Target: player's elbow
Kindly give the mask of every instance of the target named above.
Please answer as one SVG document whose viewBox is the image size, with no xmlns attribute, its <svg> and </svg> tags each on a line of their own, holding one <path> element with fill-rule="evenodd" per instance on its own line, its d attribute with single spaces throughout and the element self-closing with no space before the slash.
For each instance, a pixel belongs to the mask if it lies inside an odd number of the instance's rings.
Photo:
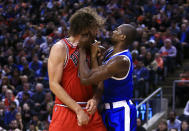
<svg viewBox="0 0 189 131">
<path fill-rule="evenodd" d="M 53 92 L 55 88 L 56 88 L 58 83 L 51 81 L 49 83 L 49 87 L 52 92 Z"/>
</svg>

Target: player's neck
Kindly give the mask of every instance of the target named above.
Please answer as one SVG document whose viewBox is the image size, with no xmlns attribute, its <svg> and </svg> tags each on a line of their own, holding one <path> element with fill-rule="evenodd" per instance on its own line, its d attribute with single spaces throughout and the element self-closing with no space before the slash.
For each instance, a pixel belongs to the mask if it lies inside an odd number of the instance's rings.
<svg viewBox="0 0 189 131">
<path fill-rule="evenodd" d="M 123 44 L 119 43 L 117 43 L 114 47 L 114 49 L 112 55 L 116 54 L 117 53 L 125 50 L 129 48 L 124 47 Z"/>
<path fill-rule="evenodd" d="M 73 37 L 74 36 L 70 36 L 68 39 L 71 43 L 73 46 L 77 46 L 80 38 L 79 36 Z"/>
</svg>

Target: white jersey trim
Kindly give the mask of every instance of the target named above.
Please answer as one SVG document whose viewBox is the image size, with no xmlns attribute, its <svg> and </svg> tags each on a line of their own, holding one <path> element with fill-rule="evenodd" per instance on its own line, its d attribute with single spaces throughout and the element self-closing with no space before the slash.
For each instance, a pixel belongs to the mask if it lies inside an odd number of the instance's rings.
<svg viewBox="0 0 189 131">
<path fill-rule="evenodd" d="M 130 122 L 131 124 L 130 115 L 130 111 L 131 113 L 130 108 L 129 106 L 125 100 L 121 100 L 123 101 L 112 102 L 113 108 L 113 109 L 117 108 L 124 107 L 125 111 L 124 109 L 124 131 L 130 131 Z M 110 104 L 109 103 L 105 103 L 105 109 L 111 109 Z M 127 101 L 132 105 L 134 104 L 130 101 L 132 100 Z"/>
<path fill-rule="evenodd" d="M 66 58 L 64 62 L 64 66 L 63 68 L 64 70 L 68 62 L 69 58 L 69 49 L 65 41 L 63 39 L 63 44 L 65 44 L 66 50 Z"/>
<path fill-rule="evenodd" d="M 120 78 L 116 77 L 111 77 L 112 79 L 119 80 L 124 80 L 126 77 L 127 79 L 127 77 L 129 74 L 131 66 L 131 63 L 129 57 L 125 55 L 118 55 L 121 56 L 127 57 L 125 58 L 129 60 L 129 69 L 127 73 L 124 77 Z"/>
<path fill-rule="evenodd" d="M 125 50 L 124 50 L 113 55 L 110 57 L 118 55 L 125 52 L 128 52 L 128 49 L 127 49 Z"/>
<path fill-rule="evenodd" d="M 103 62 L 106 64 L 107 64 L 109 60 L 112 60 L 110 58 L 114 56 L 118 55 L 125 52 L 128 52 L 128 48 L 127 50 L 124 50 L 113 55 L 106 61 Z"/>
</svg>

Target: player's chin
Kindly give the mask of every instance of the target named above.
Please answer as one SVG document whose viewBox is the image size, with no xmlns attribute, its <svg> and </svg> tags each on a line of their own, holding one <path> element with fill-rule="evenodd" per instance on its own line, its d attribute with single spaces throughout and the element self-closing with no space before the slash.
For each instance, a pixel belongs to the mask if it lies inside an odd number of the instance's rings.
<svg viewBox="0 0 189 131">
<path fill-rule="evenodd" d="M 111 41 L 113 45 L 116 41 L 117 41 L 115 37 L 111 37 Z"/>
</svg>

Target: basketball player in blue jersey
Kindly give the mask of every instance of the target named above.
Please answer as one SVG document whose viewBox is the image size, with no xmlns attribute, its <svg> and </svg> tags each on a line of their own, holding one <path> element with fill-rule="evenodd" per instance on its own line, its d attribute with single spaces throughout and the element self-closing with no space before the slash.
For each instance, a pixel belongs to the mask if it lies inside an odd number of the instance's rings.
<svg viewBox="0 0 189 131">
<path fill-rule="evenodd" d="M 108 130 L 109 131 L 136 131 L 136 110 L 135 106 L 132 102 L 131 99 L 133 95 L 133 82 L 132 78 L 133 66 L 131 54 L 128 48 L 131 43 L 135 40 L 136 30 L 132 25 L 128 24 L 121 24 L 113 33 L 112 38 L 112 42 L 114 45 L 112 49 L 110 49 L 105 57 L 103 64 L 100 66 L 97 65 L 96 68 L 92 69 L 89 68 L 86 62 L 86 49 L 79 47 L 80 55 L 80 62 L 79 66 L 81 82 L 86 85 L 94 84 L 98 83 L 102 83 L 102 80 L 104 85 L 103 97 L 103 101 L 105 106 L 105 110 L 102 114 L 103 119 Z M 97 53 L 97 49 L 92 53 L 91 58 L 93 63 L 97 62 L 96 57 Z M 87 37 L 79 39 L 81 44 L 86 41 Z"/>
</svg>

